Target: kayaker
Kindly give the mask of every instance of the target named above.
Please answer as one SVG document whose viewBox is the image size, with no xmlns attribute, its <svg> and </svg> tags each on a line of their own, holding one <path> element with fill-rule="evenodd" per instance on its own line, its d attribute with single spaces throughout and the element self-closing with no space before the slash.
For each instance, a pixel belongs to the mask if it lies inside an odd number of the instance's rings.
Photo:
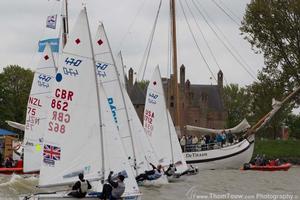
<svg viewBox="0 0 300 200">
<path fill-rule="evenodd" d="M 100 196 L 100 199 L 103 200 L 109 199 L 110 200 L 119 200 L 123 194 L 125 190 L 125 186 L 124 182 L 125 176 L 124 176 L 120 174 L 117 176 L 117 180 L 115 181 L 112 179 L 113 171 L 111 171 L 108 177 L 108 183 L 105 183 L 103 186 L 102 192 Z"/>
<path fill-rule="evenodd" d="M 161 177 L 162 175 L 162 166 L 160 165 L 159 164 L 156 168 L 151 162 L 150 165 L 151 165 L 153 169 L 148 171 L 144 171 L 146 172 L 139 175 L 136 177 L 136 181 L 139 182 L 146 180 L 155 180 Z"/>
<path fill-rule="evenodd" d="M 78 176 L 79 180 L 80 181 L 78 181 L 73 185 L 72 190 L 74 190 L 74 191 L 69 193 L 68 195 L 76 198 L 81 198 L 85 197 L 89 189 L 93 188 L 92 187 L 89 182 L 89 181 L 84 179 L 84 177 L 83 173 L 80 173 Z"/>
</svg>

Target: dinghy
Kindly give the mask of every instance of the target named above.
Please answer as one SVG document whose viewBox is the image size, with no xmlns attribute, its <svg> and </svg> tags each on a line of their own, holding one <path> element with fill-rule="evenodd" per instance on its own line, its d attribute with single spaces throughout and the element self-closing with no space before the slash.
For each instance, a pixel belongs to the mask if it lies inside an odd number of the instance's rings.
<svg viewBox="0 0 300 200">
<path fill-rule="evenodd" d="M 144 115 L 144 128 L 147 134 L 149 140 L 157 155 L 159 155 L 159 163 L 163 166 L 165 170 L 171 165 L 175 165 L 176 171 L 172 176 L 170 173 L 168 177 L 169 181 L 178 179 L 188 168 L 181 149 L 176 132 L 172 119 L 166 105 L 165 97 L 159 67 L 157 66 L 154 71 L 151 79 L 148 86 L 147 90 L 145 106 Z"/>
<path fill-rule="evenodd" d="M 93 42 L 95 54 L 97 73 L 97 77 L 101 82 L 107 95 L 108 99 L 107 99 L 112 113 L 112 117 L 120 131 L 120 135 L 124 146 L 127 157 L 134 171 L 136 176 L 142 173 L 146 170 L 151 170 L 150 162 L 151 163 L 157 166 L 158 162 L 157 156 L 147 139 L 146 134 L 125 88 L 124 80 L 120 76 L 116 65 L 103 24 L 100 24 Z M 151 181 L 151 184 L 163 184 L 167 183 L 166 178 L 160 178 L 160 180 L 155 181 Z"/>
<path fill-rule="evenodd" d="M 101 83 L 97 79 L 94 55 L 86 9 L 84 8 L 81 12 L 69 37 L 69 39 L 62 53 L 58 70 L 56 76 L 49 108 L 47 122 L 47 130 L 44 137 L 44 143 L 42 148 L 43 154 L 43 158 L 40 171 L 39 184 L 39 188 L 44 188 L 47 192 L 39 193 L 27 196 L 26 199 L 60 199 L 62 198 L 75 199 L 66 195 L 70 192 L 70 188 L 78 179 L 78 174 L 83 173 L 85 177 L 93 186 L 92 191 L 96 194 L 102 190 L 102 184 L 112 170 L 115 174 L 121 174 L 125 176 L 125 183 L 126 187 L 123 197 L 127 199 L 140 199 L 140 193 L 134 177 L 133 172 L 126 158 L 118 130 L 112 119 L 110 109 L 107 103 L 107 97 Z M 85 199 L 100 199 L 93 195 L 88 195 Z"/>
</svg>

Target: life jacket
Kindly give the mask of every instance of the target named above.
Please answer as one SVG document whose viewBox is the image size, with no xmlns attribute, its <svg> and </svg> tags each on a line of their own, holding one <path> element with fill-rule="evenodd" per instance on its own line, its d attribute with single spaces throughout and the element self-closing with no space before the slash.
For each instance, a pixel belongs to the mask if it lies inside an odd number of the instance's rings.
<svg viewBox="0 0 300 200">
<path fill-rule="evenodd" d="M 112 191 L 111 193 L 113 198 L 117 198 L 117 199 L 121 197 L 123 194 L 125 190 L 125 186 L 124 182 L 118 182 L 118 185 L 115 189 L 113 186 Z"/>
<path fill-rule="evenodd" d="M 80 192 L 83 193 L 87 193 L 88 189 L 88 184 L 86 180 L 85 181 L 81 181 L 80 179 L 81 186 L 80 184 Z"/>
</svg>

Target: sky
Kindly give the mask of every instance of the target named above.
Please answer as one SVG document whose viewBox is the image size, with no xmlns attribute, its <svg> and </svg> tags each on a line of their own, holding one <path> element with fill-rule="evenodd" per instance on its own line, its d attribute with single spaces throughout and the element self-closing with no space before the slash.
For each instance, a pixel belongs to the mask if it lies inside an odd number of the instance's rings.
<svg viewBox="0 0 300 200">
<path fill-rule="evenodd" d="M 255 80 L 256 72 L 264 66 L 262 55 L 255 54 L 246 40 L 240 35 L 239 26 L 223 12 L 212 2 L 217 2 L 238 24 L 242 20 L 247 4 L 250 0 L 180 0 L 185 11 L 198 46 L 210 69 L 209 70 L 194 42 L 180 5 L 177 0 L 177 15 L 178 65 L 184 64 L 186 68 L 186 78 L 190 80 L 192 84 L 216 84 L 212 74 L 216 77 L 220 67 L 224 74 L 225 83 L 236 83 L 243 86 L 251 84 Z M 138 73 L 149 36 L 152 29 L 160 0 L 70 0 L 69 5 L 70 32 L 77 16 L 82 8 L 83 3 L 87 8 L 93 36 L 99 21 L 104 23 L 114 54 L 121 50 L 127 71 L 131 67 Z M 0 0 L 0 7 L 0 72 L 6 65 L 15 64 L 35 70 L 38 56 L 37 49 L 38 41 L 54 33 L 46 27 L 46 17 L 60 12 L 60 2 L 56 0 Z M 145 79 L 149 79 L 156 65 L 159 65 L 163 76 L 168 76 L 170 72 L 168 57 L 169 33 L 169 0 L 163 0 L 161 8 L 145 75 Z M 223 45 L 229 41 L 231 51 L 239 52 L 234 57 L 242 56 L 242 61 L 237 61 Z M 219 27 L 214 28 L 221 38 L 221 42 L 209 27 L 209 25 Z M 209 20 L 207 24 L 198 10 Z M 218 64 L 217 65 L 210 53 L 210 48 Z M 189 12 L 186 2 L 188 2 L 193 14 Z M 141 71 L 136 76 L 141 79 Z M 209 44 L 209 49 L 206 45 L 205 40 Z M 205 39 L 202 38 L 201 31 Z M 192 5 L 193 1 L 197 3 Z M 251 72 L 252 76 L 247 72 Z"/>
</svg>

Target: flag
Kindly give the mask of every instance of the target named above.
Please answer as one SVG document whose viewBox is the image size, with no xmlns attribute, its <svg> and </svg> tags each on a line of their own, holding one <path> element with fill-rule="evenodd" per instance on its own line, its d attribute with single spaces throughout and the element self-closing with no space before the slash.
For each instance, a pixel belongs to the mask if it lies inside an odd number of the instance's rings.
<svg viewBox="0 0 300 200">
<path fill-rule="evenodd" d="M 59 147 L 54 146 L 46 144 L 44 146 L 43 154 L 44 162 L 48 164 L 53 165 L 55 164 L 55 161 L 59 161 L 60 159 L 61 152 L 61 148 Z"/>
<path fill-rule="evenodd" d="M 56 27 L 57 15 L 51 15 L 53 16 L 48 16 L 47 19 L 46 26 L 47 28 L 56 29 Z"/>
</svg>

